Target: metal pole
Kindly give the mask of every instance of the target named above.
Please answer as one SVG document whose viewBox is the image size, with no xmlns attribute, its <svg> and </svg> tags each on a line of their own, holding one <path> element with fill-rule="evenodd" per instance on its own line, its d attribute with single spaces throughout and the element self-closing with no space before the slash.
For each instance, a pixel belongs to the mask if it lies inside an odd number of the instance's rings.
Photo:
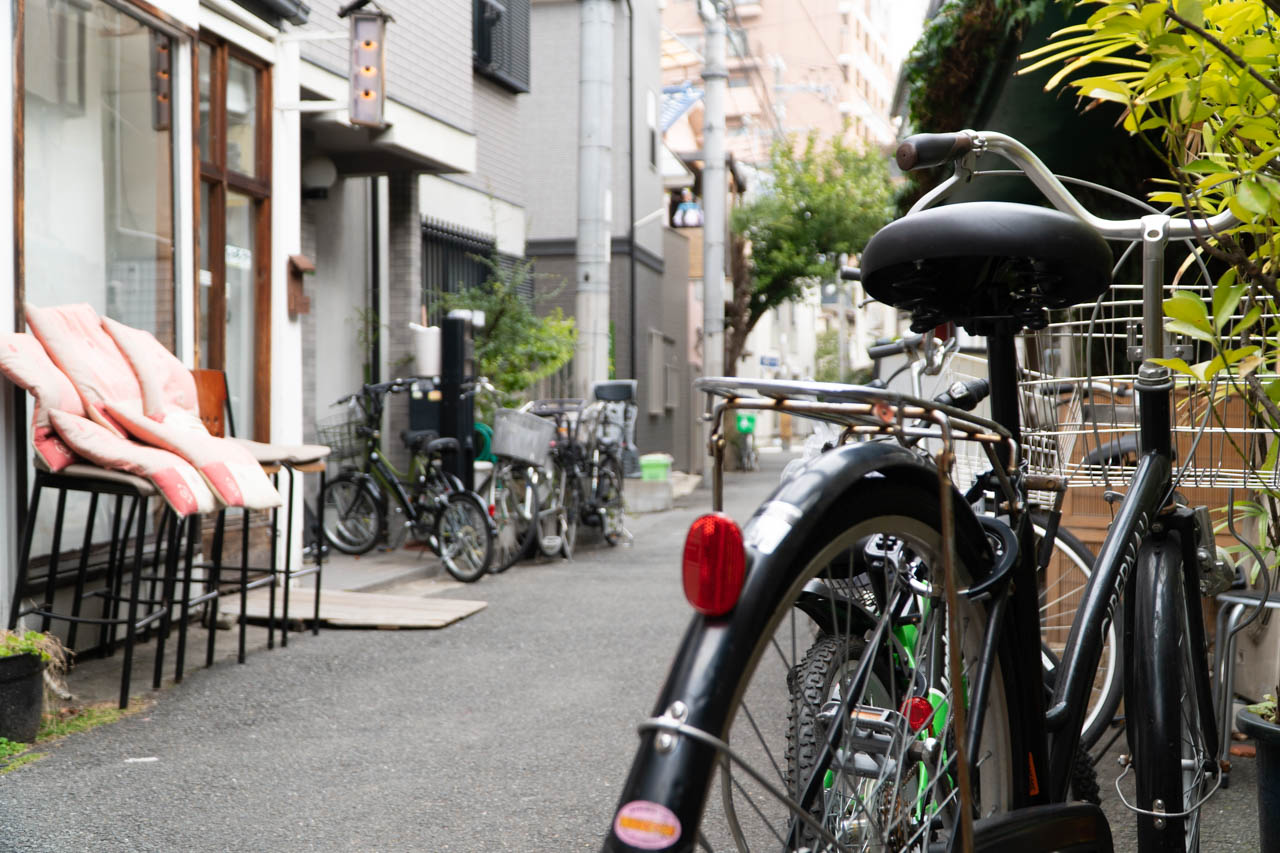
<svg viewBox="0 0 1280 853">
<path fill-rule="evenodd" d="M 594 384 L 608 378 L 611 239 L 613 87 L 614 0 L 580 0 L 580 25 L 579 127 L 576 320 L 578 332 L 574 376 L 577 393 L 587 398 Z"/>
<path fill-rule="evenodd" d="M 727 82 L 725 21 L 719 0 L 702 0 L 701 11 L 703 15 L 706 41 L 704 70 L 705 96 L 702 191 L 704 214 L 704 353 L 705 376 L 724 375 L 724 272 L 727 188 L 724 139 L 725 127 L 725 93 Z"/>
<path fill-rule="evenodd" d="M 848 315 L 848 286 L 837 278 L 835 285 L 837 289 L 838 331 L 838 375 L 835 381 L 840 382 L 845 382 L 849 371 L 849 338 Z"/>
</svg>

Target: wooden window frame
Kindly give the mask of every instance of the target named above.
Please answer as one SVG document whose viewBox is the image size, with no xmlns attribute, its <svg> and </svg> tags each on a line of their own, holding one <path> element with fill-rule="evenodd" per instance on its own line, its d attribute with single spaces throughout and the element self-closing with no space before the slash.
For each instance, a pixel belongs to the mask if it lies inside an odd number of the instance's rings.
<svg viewBox="0 0 1280 853">
<path fill-rule="evenodd" d="M 225 336 L 212 334 L 212 329 L 225 329 L 225 222 L 227 193 L 231 190 L 252 198 L 254 209 L 254 371 L 252 439 L 268 442 L 270 436 L 271 362 L 271 138 L 271 64 L 210 33 L 202 32 L 193 46 L 193 139 L 195 168 L 194 189 L 196 268 L 193 297 L 196 333 L 196 365 L 207 363 L 226 370 Z M 254 143 L 255 175 L 247 175 L 226 168 L 227 116 L 225 98 L 229 64 L 232 57 L 253 67 L 257 72 L 255 139 Z M 209 353 L 200 353 L 201 308 L 200 303 L 200 259 L 201 201 L 204 184 L 211 184 L 209 246 L 222 248 L 212 252 L 209 267 L 215 283 L 222 282 L 223 300 L 210 300 Z M 213 63 L 210 110 L 212 153 L 200 150 L 200 47 L 209 46 Z"/>
</svg>

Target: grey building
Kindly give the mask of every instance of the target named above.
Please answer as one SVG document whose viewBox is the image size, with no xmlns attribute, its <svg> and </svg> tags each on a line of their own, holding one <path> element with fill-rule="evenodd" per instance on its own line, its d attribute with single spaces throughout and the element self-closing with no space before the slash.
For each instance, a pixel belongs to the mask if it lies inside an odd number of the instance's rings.
<svg viewBox="0 0 1280 853">
<path fill-rule="evenodd" d="M 610 304 L 611 362 L 616 377 L 639 379 L 638 451 L 672 453 L 676 468 L 687 470 L 690 463 L 689 410 L 691 378 L 688 362 L 688 254 L 685 237 L 668 228 L 660 163 L 661 141 L 657 123 L 661 92 L 661 20 L 656 4 L 616 2 L 615 14 Z M 562 287 L 558 294 L 539 303 L 546 308 L 556 304 L 570 315 L 574 314 L 576 261 L 580 10 L 577 0 L 533 0 L 531 14 L 532 91 L 521 99 L 522 151 L 528 218 L 527 255 L 535 260 L 539 291 L 544 295 Z"/>
</svg>

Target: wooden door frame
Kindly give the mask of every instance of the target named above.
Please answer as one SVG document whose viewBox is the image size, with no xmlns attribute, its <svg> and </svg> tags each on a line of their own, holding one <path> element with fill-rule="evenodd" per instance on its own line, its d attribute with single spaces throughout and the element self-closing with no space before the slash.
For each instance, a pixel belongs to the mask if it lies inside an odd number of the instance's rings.
<svg viewBox="0 0 1280 853">
<path fill-rule="evenodd" d="M 211 184 L 209 215 L 210 270 L 214 279 L 210 294 L 210 315 L 206 324 L 210 337 L 208 364 L 226 370 L 225 338 L 214 344 L 214 330 L 225 331 L 225 223 L 227 192 L 235 191 L 252 199 L 254 224 L 254 306 L 253 353 L 240 354 L 253 360 L 254 423 L 250 427 L 251 437 L 262 442 L 270 439 L 272 282 L 271 277 L 271 139 L 271 65 L 215 35 L 202 30 L 193 51 L 194 130 L 193 134 L 196 196 L 195 236 L 197 272 L 195 286 L 197 363 L 203 363 L 199 347 L 201 317 L 199 308 L 201 259 L 199 249 L 201 223 L 199 207 L 203 184 Z M 255 175 L 251 176 L 229 170 L 226 166 L 227 116 L 224 92 L 232 57 L 256 69 Z M 201 44 L 210 46 L 214 66 L 211 81 L 212 160 L 206 158 L 200 148 L 199 57 Z M 213 296 L 223 284 L 216 305 Z"/>
</svg>

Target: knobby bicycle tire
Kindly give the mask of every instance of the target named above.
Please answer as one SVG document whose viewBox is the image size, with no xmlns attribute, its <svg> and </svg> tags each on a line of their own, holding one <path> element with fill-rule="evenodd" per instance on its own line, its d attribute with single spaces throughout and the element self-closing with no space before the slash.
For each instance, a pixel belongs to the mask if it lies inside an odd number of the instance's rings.
<svg viewBox="0 0 1280 853">
<path fill-rule="evenodd" d="M 442 563 L 451 576 L 464 583 L 475 582 L 487 572 L 493 555 L 493 541 L 484 507 L 480 500 L 473 494 L 465 492 L 454 492 L 449 495 L 445 505 L 436 517 L 435 534 Z"/>
<path fill-rule="evenodd" d="M 328 481 L 320 498 L 324 514 L 323 532 L 326 539 L 337 550 L 350 555 L 360 555 L 368 552 L 375 546 L 385 526 L 385 510 L 382 501 L 366 478 L 353 474 L 343 474 Z"/>
<path fill-rule="evenodd" d="M 1096 556 L 1073 534 L 1060 524 L 1055 536 L 1053 557 L 1039 579 L 1041 623 L 1047 681 L 1051 690 L 1057 664 L 1061 660 L 1075 615 L 1083 598 L 1083 590 L 1092 572 Z M 1123 665 L 1122 660 L 1123 614 L 1117 611 L 1104 639 L 1098 672 L 1095 676 L 1081 735 L 1081 744 L 1086 750 L 1094 746 L 1106 732 L 1115 715 L 1123 694 Z M 1037 550 L 1048 523 L 1047 513 L 1033 512 L 1031 518 Z"/>
<path fill-rule="evenodd" d="M 1189 597 L 1182 573 L 1182 553 L 1177 534 L 1143 545 L 1156 552 L 1150 560 L 1139 559 L 1134 583 L 1132 676 L 1126 679 L 1126 704 L 1137 804 L 1140 809 L 1176 814 L 1192 808 L 1212 789 L 1215 777 L 1216 739 L 1212 721 L 1212 706 L 1208 698 L 1208 667 L 1198 597 Z M 1188 817 L 1157 819 L 1140 814 L 1137 819 L 1139 853 L 1193 853 L 1199 850 L 1200 824 L 1198 809 Z"/>
<path fill-rule="evenodd" d="M 838 850 L 913 849 L 944 838 L 955 823 L 953 710 L 955 697 L 945 663 L 946 610 L 939 587 L 930 586 L 940 568 L 941 538 L 938 489 L 880 478 L 864 480 L 833 503 L 799 553 L 790 582 L 772 604 L 767 631 L 739 639 L 754 652 L 736 684 L 722 688 L 734 696 L 721 739 L 797 801 L 842 843 Z M 810 846 L 816 835 L 736 764 L 719 761 L 711 788 L 721 795 L 706 801 L 699 833 L 712 849 L 787 850 Z M 1015 687 L 1004 679 L 1013 655 L 1011 640 L 1001 634 L 989 690 L 983 737 L 972 772 L 981 817 L 1014 806 L 1025 754 Z M 983 605 L 961 598 L 960 624 L 965 683 L 971 685 L 987 619 Z M 962 577 L 981 577 L 987 568 L 975 528 L 957 532 L 957 570 Z M 915 695 L 930 702 L 929 734 L 918 737 L 904 728 L 903 704 Z M 834 750 L 825 748 L 839 706 L 851 715 Z M 819 673 L 817 648 L 842 656 Z M 868 677 L 851 678 L 865 659 Z M 896 549 L 896 555 L 878 562 L 874 554 Z M 908 578 L 930 594 L 913 594 Z M 672 672 L 684 668 L 678 657 Z M 816 786 L 815 797 L 801 801 Z"/>
<path fill-rule="evenodd" d="M 623 492 L 624 479 L 621 462 L 617 457 L 610 455 L 600 464 L 596 489 L 595 504 L 599 513 L 601 536 L 609 546 L 616 546 L 622 538 L 625 521 L 625 512 Z"/>
</svg>

